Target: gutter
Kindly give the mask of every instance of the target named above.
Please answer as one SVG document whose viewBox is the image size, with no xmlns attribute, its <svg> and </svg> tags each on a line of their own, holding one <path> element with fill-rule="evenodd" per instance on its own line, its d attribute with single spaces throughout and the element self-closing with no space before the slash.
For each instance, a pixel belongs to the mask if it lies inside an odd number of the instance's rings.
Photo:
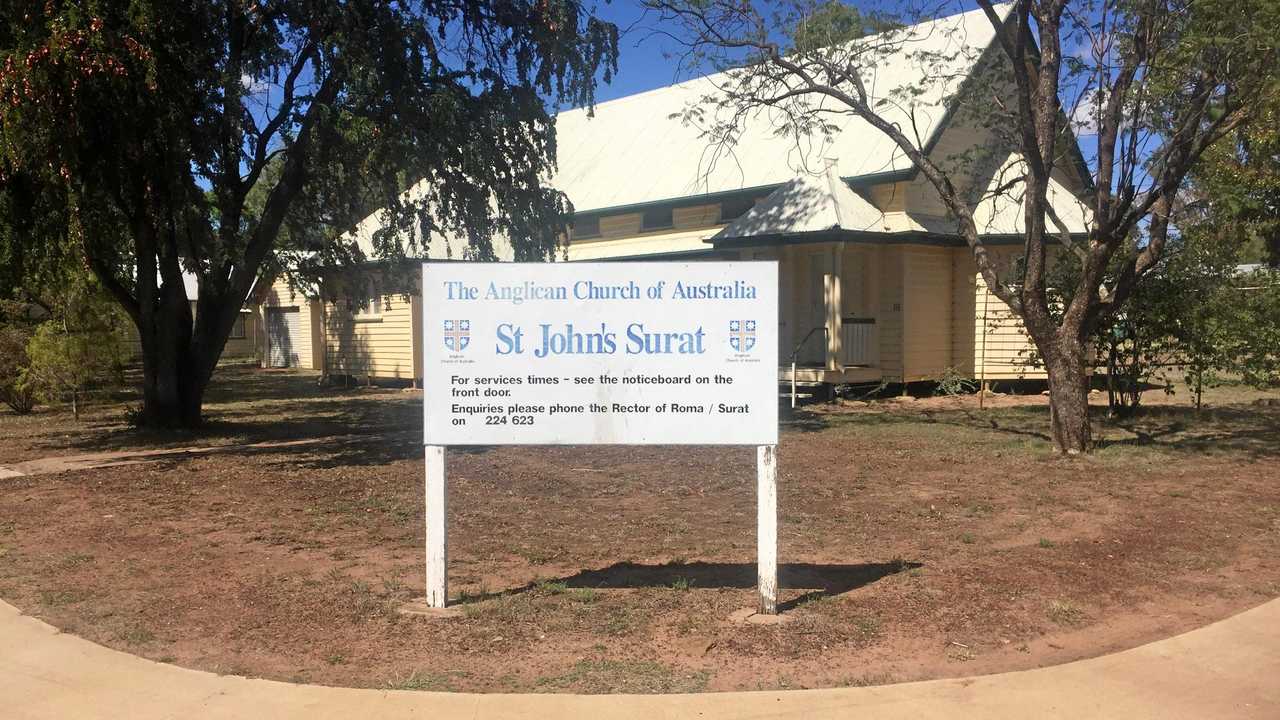
<svg viewBox="0 0 1280 720">
<path fill-rule="evenodd" d="M 841 229 L 832 229 L 797 233 L 786 233 L 705 240 L 716 249 L 839 242 L 873 245 L 917 244 L 944 247 L 968 247 L 967 241 L 955 234 L 920 231 L 907 231 L 891 233 L 882 233 Z M 992 245 L 1021 245 L 1026 238 L 1023 234 L 1002 233 L 979 235 L 983 242 Z M 1073 239 L 1085 239 L 1087 234 L 1077 233 L 1072 235 Z"/>
</svg>

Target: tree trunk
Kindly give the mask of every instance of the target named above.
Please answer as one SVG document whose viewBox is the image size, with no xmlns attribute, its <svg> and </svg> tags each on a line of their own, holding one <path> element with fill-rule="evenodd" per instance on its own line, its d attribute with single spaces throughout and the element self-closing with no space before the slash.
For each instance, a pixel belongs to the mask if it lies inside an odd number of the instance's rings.
<svg viewBox="0 0 1280 720">
<path fill-rule="evenodd" d="M 1197 417 L 1200 417 L 1202 408 L 1203 371 L 1198 369 L 1195 373 L 1195 407 Z"/>
<path fill-rule="evenodd" d="M 183 292 L 164 292 L 156 306 L 139 328 L 143 351 L 143 407 L 138 422 L 149 427 L 190 429 L 201 425 L 203 395 L 211 374 L 202 370 L 206 365 L 193 349 L 192 309 Z"/>
<path fill-rule="evenodd" d="M 171 353 L 143 352 L 143 406 L 140 422 L 149 427 L 191 429 L 200 425 L 202 421 L 202 403 L 207 381 L 202 381 L 186 366 L 168 361 L 165 356 Z"/>
<path fill-rule="evenodd" d="M 1055 448 L 1060 453 L 1070 455 L 1088 453 L 1092 448 L 1091 426 L 1088 409 L 1088 376 L 1086 368 L 1084 343 L 1072 340 L 1067 340 L 1048 344 L 1041 350 L 1048 376 L 1050 400 L 1051 432 Z"/>
<path fill-rule="evenodd" d="M 1118 353 L 1115 341 L 1113 337 L 1108 343 L 1107 370 L 1108 412 L 1109 417 L 1114 418 L 1118 416 L 1119 412 L 1118 406 L 1119 402 L 1115 380 L 1118 369 L 1117 355 Z"/>
</svg>

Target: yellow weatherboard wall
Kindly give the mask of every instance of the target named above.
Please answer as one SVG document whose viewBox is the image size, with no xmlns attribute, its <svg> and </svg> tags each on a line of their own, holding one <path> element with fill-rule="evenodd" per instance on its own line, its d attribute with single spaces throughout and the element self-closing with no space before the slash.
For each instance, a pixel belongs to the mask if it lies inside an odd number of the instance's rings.
<svg viewBox="0 0 1280 720">
<path fill-rule="evenodd" d="M 891 245 L 880 248 L 880 287 L 877 320 L 880 342 L 880 365 L 885 379 L 900 380 L 903 375 L 904 289 L 903 279 L 904 259 L 902 246 Z"/>
<path fill-rule="evenodd" d="M 327 301 L 325 307 L 326 324 L 327 372 L 336 375 L 366 376 L 412 380 L 417 376 L 415 357 L 414 311 L 416 304 L 400 293 L 382 291 L 379 298 L 381 309 L 377 316 L 358 314 L 356 302 L 344 294 L 336 301 Z"/>
<path fill-rule="evenodd" d="M 693 229 L 644 234 L 626 238 L 581 240 L 570 243 L 565 249 L 563 256 L 571 261 L 580 261 L 672 253 L 679 253 L 708 250 L 708 244 L 703 241 L 716 231 L 712 229 Z"/>
<path fill-rule="evenodd" d="M 239 338 L 232 337 L 227 340 L 222 354 L 222 358 L 245 358 L 254 357 L 258 347 L 257 340 L 258 325 L 256 315 L 251 312 L 241 312 L 240 316 L 244 322 L 244 336 Z"/>
<path fill-rule="evenodd" d="M 563 249 L 562 258 L 572 261 L 580 261 L 660 254 L 706 251 L 711 247 L 705 241 L 720 229 L 720 203 L 712 203 L 672 208 L 672 227 L 650 231 L 641 231 L 642 213 L 627 213 L 603 216 L 600 221 L 600 236 L 574 239 Z"/>
<path fill-rule="evenodd" d="M 903 376 L 907 382 L 940 378 L 953 364 L 952 355 L 953 313 L 951 248 L 907 244 L 902 248 L 903 264 Z"/>
<path fill-rule="evenodd" d="M 998 380 L 1043 379 L 1047 376 L 1043 368 L 1032 365 L 1034 346 L 1022 323 L 1005 303 L 990 292 L 985 281 L 978 272 L 970 250 L 966 247 L 954 249 L 954 312 L 957 322 L 952 346 L 957 368 L 962 374 L 977 379 Z M 1021 247 L 992 248 L 991 255 L 1001 268 L 1008 269 L 1021 254 Z"/>
</svg>

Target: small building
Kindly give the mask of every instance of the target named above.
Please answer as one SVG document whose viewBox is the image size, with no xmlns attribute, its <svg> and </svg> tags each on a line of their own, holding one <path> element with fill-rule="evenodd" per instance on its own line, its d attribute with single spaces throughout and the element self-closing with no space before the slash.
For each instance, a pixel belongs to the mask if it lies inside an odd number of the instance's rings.
<svg viewBox="0 0 1280 720">
<path fill-rule="evenodd" d="M 364 272 L 356 274 L 333 273 L 323 279 L 325 289 L 322 315 L 325 373 L 331 376 L 365 379 L 382 378 L 414 382 L 422 377 L 420 295 L 417 288 L 416 265 L 390 269 L 371 263 Z"/>
<path fill-rule="evenodd" d="M 579 108 L 557 116 L 558 169 L 551 184 L 568 195 L 575 208 L 573 228 L 563 245 L 562 260 L 776 260 L 780 270 L 779 379 L 797 379 L 825 384 L 922 381 L 950 374 L 987 379 L 1044 378 L 1043 370 L 1030 366 L 1030 342 L 1007 306 L 988 291 L 969 250 L 930 184 L 888 138 L 862 120 L 847 114 L 833 116 L 839 130 L 798 140 L 778 133 L 768 111 L 758 111 L 733 147 L 711 147 L 701 127 L 678 118 L 719 86 L 723 76 L 713 75 L 595 105 L 593 114 Z M 986 244 L 1010 273 L 1022 247 L 1022 207 L 1007 181 L 1018 176 L 1021 158 L 978 109 L 994 95 L 1012 96 L 997 67 L 1004 61 L 988 19 L 978 10 L 908 28 L 914 51 L 883 59 L 875 71 L 879 93 L 887 97 L 928 75 L 948 79 L 924 85 L 888 117 L 914 129 L 927 156 L 947 168 L 970 201 Z M 330 276 L 325 292 L 327 362 L 330 373 L 411 380 L 421 377 L 419 297 L 410 272 L 398 283 L 373 268 L 361 277 Z M 1090 180 L 1069 129 L 1069 152 L 1056 168 L 1049 194 L 1057 215 L 1076 238 L 1087 234 L 1089 213 L 1080 197 Z M 376 212 L 353 233 L 362 244 L 380 225 Z"/>
<path fill-rule="evenodd" d="M 325 346 L 323 308 L 314 289 L 295 286 L 282 276 L 256 294 L 256 322 L 260 329 L 259 338 L 261 350 L 259 354 L 262 367 L 279 368 L 297 368 L 323 370 L 325 366 L 324 350 Z"/>
<path fill-rule="evenodd" d="M 257 358 L 261 346 L 260 335 L 260 326 L 254 289 L 251 289 L 232 327 L 219 361 L 244 361 Z M 199 290 L 197 278 L 194 274 L 183 272 L 182 277 L 185 293 L 189 303 L 193 320 L 197 309 Z M 136 327 L 131 322 L 126 324 L 124 343 L 128 354 L 133 358 L 141 357 L 142 353 L 141 341 Z"/>
</svg>

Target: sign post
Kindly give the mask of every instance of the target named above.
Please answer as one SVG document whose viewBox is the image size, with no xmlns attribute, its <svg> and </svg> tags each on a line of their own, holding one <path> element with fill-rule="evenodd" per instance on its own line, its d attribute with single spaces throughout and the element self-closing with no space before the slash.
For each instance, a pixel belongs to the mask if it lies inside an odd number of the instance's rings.
<svg viewBox="0 0 1280 720">
<path fill-rule="evenodd" d="M 778 277 L 776 261 L 672 263 L 424 263 L 422 278 L 427 606 L 442 609 L 447 603 L 447 479 L 445 450 L 448 445 L 611 444 L 737 445 L 757 447 L 759 613 L 777 613 L 777 489 L 776 485 Z"/>
<path fill-rule="evenodd" d="M 438 445 L 426 445 L 425 450 L 425 503 L 426 547 L 426 601 L 430 608 L 445 608 L 447 601 L 447 482 L 445 447 Z"/>
<path fill-rule="evenodd" d="M 771 615 L 777 613 L 777 518 L 776 445 L 762 445 L 757 448 L 757 536 L 759 613 Z"/>
</svg>

